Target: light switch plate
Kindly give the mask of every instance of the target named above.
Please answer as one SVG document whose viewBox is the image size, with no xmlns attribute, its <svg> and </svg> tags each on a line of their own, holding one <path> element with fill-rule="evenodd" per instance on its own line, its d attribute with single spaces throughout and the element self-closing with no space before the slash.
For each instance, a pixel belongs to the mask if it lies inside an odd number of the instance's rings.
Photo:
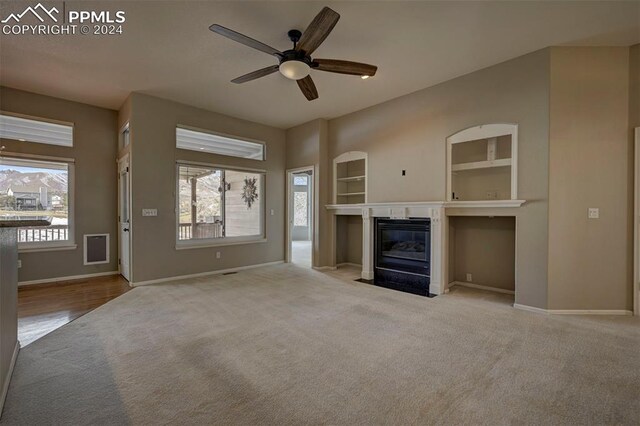
<svg viewBox="0 0 640 426">
<path fill-rule="evenodd" d="M 142 216 L 157 216 L 158 213 L 157 209 L 142 209 Z"/>
<path fill-rule="evenodd" d="M 599 208 L 589 208 L 588 211 L 588 218 L 591 219 L 599 219 Z"/>
</svg>

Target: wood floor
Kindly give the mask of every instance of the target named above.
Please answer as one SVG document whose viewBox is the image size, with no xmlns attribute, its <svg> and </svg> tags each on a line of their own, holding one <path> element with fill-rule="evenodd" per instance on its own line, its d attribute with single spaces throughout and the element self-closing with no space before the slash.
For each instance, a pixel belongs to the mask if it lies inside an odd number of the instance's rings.
<svg viewBox="0 0 640 426">
<path fill-rule="evenodd" d="M 33 285 L 18 287 L 18 338 L 22 347 L 23 347 L 45 335 L 130 290 L 128 282 L 119 275 L 66 282 Z"/>
</svg>

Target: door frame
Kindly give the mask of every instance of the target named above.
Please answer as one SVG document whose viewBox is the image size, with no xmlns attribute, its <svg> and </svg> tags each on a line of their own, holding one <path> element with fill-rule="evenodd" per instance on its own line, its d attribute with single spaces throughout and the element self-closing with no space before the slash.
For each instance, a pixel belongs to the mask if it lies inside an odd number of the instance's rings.
<svg viewBox="0 0 640 426">
<path fill-rule="evenodd" d="M 640 315 L 640 127 L 636 127 L 634 132 L 635 138 L 634 146 L 635 150 L 634 159 L 635 157 L 634 166 L 635 171 L 634 176 L 634 258 L 634 271 L 633 294 L 634 315 Z"/>
<path fill-rule="evenodd" d="M 292 183 L 293 175 L 298 173 L 310 171 L 312 180 L 310 187 L 311 212 L 310 213 L 310 231 L 312 248 L 311 253 L 311 263 L 312 267 L 316 267 L 316 240 L 317 218 L 318 216 L 317 211 L 318 207 L 317 198 L 317 188 L 318 182 L 315 165 L 289 169 L 286 172 L 286 233 L 285 263 L 291 263 L 292 251 L 293 219 L 293 200 L 292 191 L 293 187 Z"/>
<path fill-rule="evenodd" d="M 122 248 L 121 241 L 122 235 L 120 222 L 120 217 L 122 209 L 122 195 L 121 193 L 122 187 L 120 183 L 122 169 L 125 163 L 128 170 L 129 177 L 127 183 L 128 201 L 129 233 L 128 231 L 129 245 L 129 279 L 128 277 L 129 283 L 133 283 L 132 269 L 133 262 L 132 243 L 132 235 L 133 231 L 132 226 L 132 207 L 131 178 L 131 165 L 129 152 L 117 160 L 118 197 L 117 225 L 118 245 L 118 272 L 122 275 L 121 261 L 122 257 Z"/>
</svg>

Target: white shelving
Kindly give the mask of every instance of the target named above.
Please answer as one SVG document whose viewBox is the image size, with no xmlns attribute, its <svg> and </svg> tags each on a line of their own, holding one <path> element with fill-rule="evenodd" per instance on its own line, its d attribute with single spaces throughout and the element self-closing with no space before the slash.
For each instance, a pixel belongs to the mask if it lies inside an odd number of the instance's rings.
<svg viewBox="0 0 640 426">
<path fill-rule="evenodd" d="M 365 179 L 366 176 L 362 175 L 363 176 L 357 176 L 347 177 L 337 178 L 338 181 L 345 182 L 361 181 Z"/>
<path fill-rule="evenodd" d="M 340 193 L 336 194 L 340 197 L 341 196 L 349 196 L 364 195 L 367 193 L 363 192 L 352 192 L 350 193 Z"/>
<path fill-rule="evenodd" d="M 511 158 L 506 158 L 502 159 L 490 160 L 456 164 L 452 164 L 451 170 L 454 171 L 470 170 L 487 168 L 498 167 L 504 167 L 511 166 Z"/>
<path fill-rule="evenodd" d="M 447 138 L 447 202 L 501 201 L 506 200 L 517 200 L 517 144 L 518 126 L 514 124 L 487 124 L 463 130 Z"/>
<path fill-rule="evenodd" d="M 333 190 L 335 204 L 361 204 L 366 202 L 367 192 L 367 153 L 356 151 L 352 151 L 343 154 L 335 158 L 333 162 L 334 181 Z"/>
</svg>

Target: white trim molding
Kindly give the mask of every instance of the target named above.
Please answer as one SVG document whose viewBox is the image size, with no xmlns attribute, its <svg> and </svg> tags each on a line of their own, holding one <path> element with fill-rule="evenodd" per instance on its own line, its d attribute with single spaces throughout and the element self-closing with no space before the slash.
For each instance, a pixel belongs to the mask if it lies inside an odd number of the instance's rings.
<svg viewBox="0 0 640 426">
<path fill-rule="evenodd" d="M 143 286 L 162 283 L 182 280 L 186 279 L 218 275 L 263 267 L 283 264 L 284 260 L 264 263 L 244 266 L 224 269 L 220 270 L 176 276 L 137 282 L 132 282 L 129 284 L 133 287 Z"/>
<path fill-rule="evenodd" d="M 500 293 L 504 294 L 515 295 L 515 291 L 488 286 L 466 282 L 454 281 L 449 284 L 448 289 L 454 286 L 458 286 L 488 291 Z"/>
<path fill-rule="evenodd" d="M 2 385 L 2 392 L 0 395 L 0 419 L 2 414 L 4 403 L 6 399 L 10 383 L 15 365 L 20 347 L 20 342 L 16 341 L 9 368 L 7 375 L 3 384 Z"/>
<path fill-rule="evenodd" d="M 56 277 L 35 280 L 23 281 L 18 282 L 18 287 L 23 286 L 50 283 L 63 282 L 83 279 L 106 276 L 119 275 L 119 271 L 108 271 L 110 272 L 105 272 L 89 274 L 77 275 L 72 276 Z"/>
<path fill-rule="evenodd" d="M 601 310 L 595 309 L 591 310 L 589 309 L 585 310 L 573 309 L 562 310 L 552 309 L 552 310 L 514 303 L 513 306 L 514 308 L 531 312 L 546 314 L 557 315 L 598 315 L 621 316 L 633 315 L 633 312 L 628 310 Z"/>
</svg>

